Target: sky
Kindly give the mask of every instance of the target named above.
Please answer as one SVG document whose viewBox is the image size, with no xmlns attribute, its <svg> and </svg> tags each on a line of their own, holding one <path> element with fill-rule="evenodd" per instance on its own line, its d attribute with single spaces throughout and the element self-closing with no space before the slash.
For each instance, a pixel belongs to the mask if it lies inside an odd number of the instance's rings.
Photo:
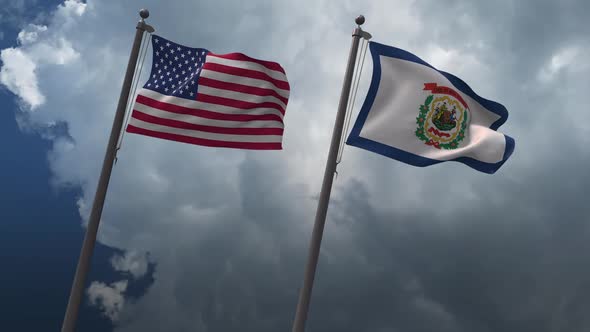
<svg viewBox="0 0 590 332">
<path fill-rule="evenodd" d="M 148 7 L 156 34 L 188 46 L 206 48 L 217 53 L 238 52 L 282 64 L 291 86 L 282 151 L 248 151 L 207 148 L 126 134 L 111 180 L 79 325 L 81 331 L 278 331 L 291 329 L 354 23 L 356 15 L 366 15 L 364 29 L 372 34 L 374 41 L 408 50 L 442 70 L 458 75 L 481 96 L 504 104 L 511 115 L 500 131 L 516 139 L 516 151 L 495 175 L 479 173 L 462 164 L 450 162 L 424 168 L 414 167 L 362 150 L 346 146 L 333 189 L 306 331 L 404 332 L 583 331 L 590 328 L 590 272 L 587 256 L 590 246 L 587 197 L 590 130 L 585 121 L 589 105 L 585 95 L 590 86 L 588 2 L 583 0 L 463 1 L 341 1 L 142 1 L 2 1 L 0 12 L 0 72 L 1 132 L 8 161 L 0 165 L 3 189 L 0 204 L 2 261 L 10 272 L 2 276 L 1 310 L 11 319 L 6 323 L 33 331 L 60 325 L 96 185 L 140 9 Z M 367 56 L 352 119 L 365 96 L 373 65 Z M 145 80 L 151 59 L 148 55 L 140 80 Z"/>
</svg>

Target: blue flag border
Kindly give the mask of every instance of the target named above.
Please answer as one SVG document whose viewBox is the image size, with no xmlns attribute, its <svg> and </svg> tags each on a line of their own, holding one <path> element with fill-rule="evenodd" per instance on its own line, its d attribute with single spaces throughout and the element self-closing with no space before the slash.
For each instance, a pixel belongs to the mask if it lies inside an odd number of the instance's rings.
<svg viewBox="0 0 590 332">
<path fill-rule="evenodd" d="M 368 92 L 359 114 L 348 138 L 346 144 L 367 150 L 414 166 L 423 167 L 449 161 L 456 161 L 467 165 L 479 171 L 490 174 L 495 173 L 513 153 L 515 146 L 514 138 L 504 135 L 506 141 L 503 159 L 496 163 L 487 163 L 468 157 L 462 157 L 446 160 L 437 160 L 424 157 L 378 142 L 359 136 L 367 118 L 377 93 L 381 78 L 381 70 L 380 55 L 413 62 L 429 67 L 437 71 L 447 78 L 455 88 L 469 96 L 491 112 L 498 114 L 500 118 L 489 127 L 493 130 L 497 130 L 508 119 L 508 111 L 504 106 L 496 102 L 482 98 L 478 95 L 461 79 L 449 73 L 437 69 L 415 55 L 402 49 L 370 41 L 369 46 L 373 63 L 373 74 Z"/>
</svg>

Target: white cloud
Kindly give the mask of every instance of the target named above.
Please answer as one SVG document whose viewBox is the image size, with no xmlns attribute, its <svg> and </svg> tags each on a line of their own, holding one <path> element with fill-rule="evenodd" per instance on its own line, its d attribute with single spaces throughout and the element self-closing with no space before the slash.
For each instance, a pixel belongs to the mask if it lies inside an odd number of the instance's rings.
<svg viewBox="0 0 590 332">
<path fill-rule="evenodd" d="M 62 16 L 66 19 L 72 16 L 81 16 L 85 13 L 87 5 L 79 0 L 66 0 L 59 8 L 57 14 L 58 16 Z"/>
<path fill-rule="evenodd" d="M 111 259 L 111 263 L 113 267 L 116 271 L 128 272 L 132 274 L 134 278 L 139 278 L 145 275 L 148 269 L 148 259 L 147 255 L 143 254 L 133 251 L 128 251 L 121 255 L 114 255 Z"/>
<path fill-rule="evenodd" d="M 21 45 L 31 44 L 32 43 L 36 41 L 37 41 L 39 34 L 45 31 L 47 31 L 47 26 L 31 24 L 26 28 L 24 29 L 19 32 L 17 38 Z"/>
<path fill-rule="evenodd" d="M 58 65 L 66 65 L 77 59 L 79 54 L 72 46 L 66 37 L 74 18 L 68 15 L 81 16 L 84 12 L 85 4 L 72 0 L 67 0 L 64 4 L 59 6 L 50 23 L 51 29 L 44 25 L 30 24 L 18 34 L 19 47 L 3 49 L 0 55 L 3 64 L 0 73 L 0 82 L 24 101 L 27 109 L 34 110 L 43 104 L 46 99 L 39 87 L 38 73 L 49 66 Z"/>
<path fill-rule="evenodd" d="M 37 77 L 35 72 L 37 67 L 36 63 L 32 60 L 28 54 L 17 48 L 8 48 L 0 51 L 0 60 L 2 60 L 3 65 L 0 71 L 0 82 L 8 88 L 12 92 L 20 97 L 25 103 L 29 105 L 31 109 L 35 109 L 45 102 L 45 97 L 39 90 Z"/>
<path fill-rule="evenodd" d="M 128 282 L 126 279 L 121 281 L 115 282 L 110 285 L 107 285 L 101 282 L 92 282 L 87 290 L 87 294 L 91 305 L 97 306 L 104 315 L 113 321 L 117 320 L 120 312 L 124 309 L 125 301 L 123 296 L 127 288 Z"/>
<path fill-rule="evenodd" d="M 578 45 L 571 45 L 561 49 L 554 53 L 544 66 L 538 71 L 538 78 L 542 83 L 547 83 L 554 79 L 558 73 L 573 65 L 579 70 L 584 70 L 584 68 L 579 68 L 589 66 L 579 56 L 583 57 L 586 52 L 583 52 Z"/>
</svg>

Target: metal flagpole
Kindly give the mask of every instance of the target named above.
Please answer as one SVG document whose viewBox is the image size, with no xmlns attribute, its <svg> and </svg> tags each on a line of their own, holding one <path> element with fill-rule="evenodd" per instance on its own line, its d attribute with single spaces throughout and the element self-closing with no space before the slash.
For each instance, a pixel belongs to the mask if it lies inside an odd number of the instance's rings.
<svg viewBox="0 0 590 332">
<path fill-rule="evenodd" d="M 340 99 L 329 152 L 319 199 L 309 250 L 307 264 L 305 269 L 304 282 L 300 293 L 294 322 L 292 332 L 304 332 L 304 328 L 307 317 L 315 273 L 317 265 L 331 190 L 337 163 L 337 157 L 340 144 L 353 75 L 354 67 L 360 38 L 370 39 L 371 35 L 362 30 L 360 26 L 365 22 L 365 17 L 361 15 L 355 19 L 357 26 L 352 35 L 353 38 Z"/>
<path fill-rule="evenodd" d="M 96 192 L 91 212 L 76 271 L 62 327 L 62 332 L 73 332 L 77 318 L 79 309 L 83 295 L 86 278 L 89 270 L 91 259 L 97 236 L 98 229 L 112 169 L 116 154 L 116 148 L 121 130 L 123 125 L 126 107 L 128 100 L 143 36 L 146 31 L 151 33 L 155 30 L 143 21 L 149 17 L 149 11 L 143 8 L 139 13 L 141 18 L 136 27 L 136 32 L 117 108 L 110 135 Z"/>
</svg>

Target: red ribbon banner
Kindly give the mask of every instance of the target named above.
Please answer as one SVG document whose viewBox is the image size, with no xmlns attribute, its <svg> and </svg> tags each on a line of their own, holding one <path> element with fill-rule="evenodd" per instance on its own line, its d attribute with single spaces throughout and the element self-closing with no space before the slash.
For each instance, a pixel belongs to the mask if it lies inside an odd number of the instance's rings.
<svg viewBox="0 0 590 332">
<path fill-rule="evenodd" d="M 441 149 L 440 144 L 439 142 L 435 141 L 434 142 L 431 138 L 427 143 L 426 141 L 426 145 L 429 145 L 434 147 L 438 149 Z"/>
<path fill-rule="evenodd" d="M 422 90 L 428 90 L 433 92 L 431 93 L 440 94 L 444 94 L 449 95 L 455 98 L 460 101 L 462 105 L 466 108 L 468 108 L 466 103 L 458 92 L 448 87 L 444 86 L 438 86 L 437 83 L 424 83 L 424 89 Z"/>
<path fill-rule="evenodd" d="M 430 127 L 428 131 L 429 132 L 434 134 L 440 137 L 449 137 L 451 136 L 447 133 L 441 132 L 436 129 L 432 127 Z"/>
</svg>

